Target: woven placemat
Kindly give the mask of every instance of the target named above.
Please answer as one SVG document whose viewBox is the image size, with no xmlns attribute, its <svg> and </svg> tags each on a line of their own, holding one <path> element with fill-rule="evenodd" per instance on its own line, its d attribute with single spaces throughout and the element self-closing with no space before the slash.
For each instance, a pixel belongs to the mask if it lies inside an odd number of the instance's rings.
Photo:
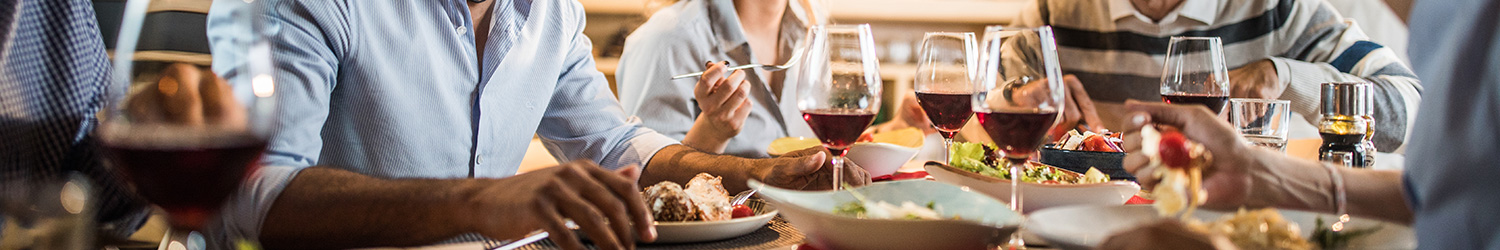
<svg viewBox="0 0 1500 250">
<path fill-rule="evenodd" d="M 716 249 L 734 250 L 767 249 L 791 246 L 802 243 L 804 239 L 803 234 L 782 218 L 778 216 L 765 226 L 747 235 L 719 241 L 676 244 L 643 244 L 637 245 L 637 249 Z M 539 250 L 560 249 L 549 238 L 541 241 L 518 248 L 520 250 Z M 490 241 L 485 244 L 485 249 L 492 249 L 504 243 Z M 597 249 L 591 245 L 588 245 L 589 249 Z"/>
</svg>

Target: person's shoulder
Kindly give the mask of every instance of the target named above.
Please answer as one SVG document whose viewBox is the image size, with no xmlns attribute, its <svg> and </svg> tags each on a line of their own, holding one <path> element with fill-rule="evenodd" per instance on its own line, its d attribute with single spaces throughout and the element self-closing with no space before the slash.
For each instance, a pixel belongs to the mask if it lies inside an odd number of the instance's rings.
<svg viewBox="0 0 1500 250">
<path fill-rule="evenodd" d="M 686 49 L 692 46 L 702 45 L 712 41 L 710 22 L 706 8 L 701 1 L 693 0 L 684 0 L 656 11 L 650 18 L 631 33 L 626 40 L 626 46 L 631 49 L 650 48 L 654 51 L 677 49 Z"/>
</svg>

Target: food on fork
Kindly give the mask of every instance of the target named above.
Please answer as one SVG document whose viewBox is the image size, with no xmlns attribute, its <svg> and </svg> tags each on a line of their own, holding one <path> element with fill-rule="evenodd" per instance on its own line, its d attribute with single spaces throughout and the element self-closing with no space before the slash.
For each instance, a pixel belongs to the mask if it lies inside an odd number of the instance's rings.
<svg viewBox="0 0 1500 250">
<path fill-rule="evenodd" d="M 1206 194 L 1201 189 L 1202 167 L 1206 164 L 1208 155 L 1204 147 L 1194 142 L 1188 141 L 1181 132 L 1171 128 L 1165 128 L 1159 131 L 1155 126 L 1147 125 L 1141 129 L 1142 144 L 1141 152 L 1149 158 L 1148 169 L 1155 169 L 1151 175 L 1161 179 L 1152 191 L 1156 199 L 1154 206 L 1160 214 L 1165 216 L 1178 215 L 1185 217 L 1192 213 L 1205 199 Z"/>
<path fill-rule="evenodd" d="M 688 182 L 686 189 L 674 182 L 664 181 L 646 188 L 642 194 L 655 220 L 666 222 L 697 221 L 717 221 L 731 219 L 733 209 L 730 205 L 728 193 L 723 187 L 721 178 L 705 173 L 700 173 Z"/>
</svg>

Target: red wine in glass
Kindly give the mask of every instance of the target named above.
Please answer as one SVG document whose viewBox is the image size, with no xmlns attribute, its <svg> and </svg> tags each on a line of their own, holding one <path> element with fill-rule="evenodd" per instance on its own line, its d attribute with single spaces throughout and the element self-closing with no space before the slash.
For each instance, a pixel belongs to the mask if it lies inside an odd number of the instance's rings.
<svg viewBox="0 0 1500 250">
<path fill-rule="evenodd" d="M 1173 95 L 1164 94 L 1160 96 L 1164 102 L 1172 104 L 1178 104 L 1182 105 L 1195 104 L 1202 105 L 1208 108 L 1216 114 L 1221 112 L 1228 100 L 1228 96 L 1192 95 L 1194 94 L 1171 94 Z"/>
<path fill-rule="evenodd" d="M 861 134 L 874 120 L 875 114 L 861 110 L 849 111 L 834 109 L 803 110 L 803 117 L 809 125 L 814 133 L 822 142 L 824 146 L 835 152 L 838 156 L 842 156 L 843 151 L 856 142 Z"/>
<path fill-rule="evenodd" d="M 917 92 L 918 102 L 935 128 L 946 138 L 952 138 L 963 126 L 966 121 L 973 115 L 972 106 L 972 94 L 965 93 L 963 94 L 929 93 Z"/>
<path fill-rule="evenodd" d="M 977 115 L 979 122 L 999 148 L 1005 152 L 1008 158 L 1024 160 L 1028 156 L 1034 152 L 1044 143 L 1047 133 L 1054 124 L 1058 113 L 1054 111 L 1045 111 L 1028 113 L 1020 112 L 982 112 Z"/>
<path fill-rule="evenodd" d="M 227 198 L 235 192 L 247 175 L 257 167 L 257 161 L 267 145 L 265 140 L 246 134 L 217 134 L 194 138 L 161 134 L 173 132 L 162 130 L 153 131 L 122 136 L 102 141 L 102 146 L 113 161 L 135 185 L 137 192 L 166 211 L 173 227 L 195 230 L 200 230 L 218 211 Z"/>
</svg>

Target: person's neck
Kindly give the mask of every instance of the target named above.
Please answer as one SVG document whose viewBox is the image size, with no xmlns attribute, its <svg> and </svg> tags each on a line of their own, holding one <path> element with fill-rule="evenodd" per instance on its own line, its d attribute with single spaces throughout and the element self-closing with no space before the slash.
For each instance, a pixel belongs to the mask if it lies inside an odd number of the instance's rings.
<svg viewBox="0 0 1500 250">
<path fill-rule="evenodd" d="M 774 32 L 780 28 L 781 19 L 785 13 L 787 6 L 788 0 L 734 0 L 734 6 L 742 26 L 746 31 L 751 33 L 769 31 Z"/>
<path fill-rule="evenodd" d="M 1156 22 L 1161 21 L 1166 15 L 1180 6 L 1185 0 L 1131 0 L 1133 7 L 1142 14 Z"/>
</svg>

